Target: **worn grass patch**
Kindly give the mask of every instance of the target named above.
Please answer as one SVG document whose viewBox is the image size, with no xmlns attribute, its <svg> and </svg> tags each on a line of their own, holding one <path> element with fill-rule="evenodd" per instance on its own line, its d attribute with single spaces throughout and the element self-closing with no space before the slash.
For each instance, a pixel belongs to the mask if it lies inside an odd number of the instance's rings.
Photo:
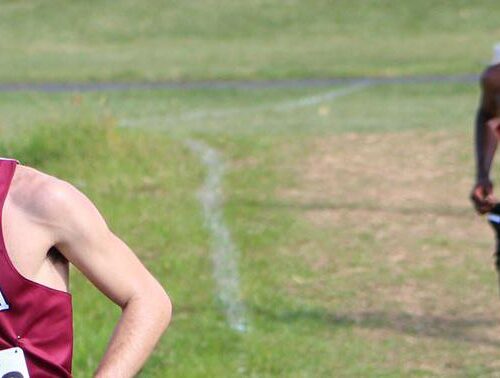
<svg viewBox="0 0 500 378">
<path fill-rule="evenodd" d="M 348 133 L 312 140 L 309 145 L 311 153 L 297 165 L 296 174 L 299 184 L 295 188 L 282 190 L 281 197 L 298 211 L 297 215 L 309 223 L 314 235 L 296 248 L 314 275 L 301 281 L 291 280 L 290 291 L 308 298 L 308 302 L 330 310 L 331 322 L 346 322 L 353 325 L 355 337 L 363 338 L 367 344 L 380 343 L 381 353 L 387 353 L 387 360 L 379 366 L 397 366 L 411 376 L 426 375 L 467 375 L 467 371 L 487 373 L 499 372 L 494 356 L 500 346 L 500 321 L 497 316 L 499 303 L 491 253 L 493 249 L 493 236 L 485 220 L 474 215 L 467 198 L 471 183 L 471 161 L 470 134 L 456 131 L 408 131 L 379 134 Z"/>
</svg>

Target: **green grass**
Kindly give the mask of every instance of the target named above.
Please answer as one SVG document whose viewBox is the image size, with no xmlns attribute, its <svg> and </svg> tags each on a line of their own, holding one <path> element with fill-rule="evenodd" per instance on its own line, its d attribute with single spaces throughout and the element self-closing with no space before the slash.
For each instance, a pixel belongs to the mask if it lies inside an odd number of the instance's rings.
<svg viewBox="0 0 500 378">
<path fill-rule="evenodd" d="M 1 94 L 0 101 L 6 106 L 1 128 L 12 132 L 2 143 L 2 152 L 75 183 L 97 203 L 113 229 L 127 241 L 170 292 L 175 305 L 174 322 L 142 373 L 142 377 L 186 377 L 225 376 L 272 377 L 386 376 L 390 377 L 471 376 L 496 374 L 495 355 L 500 341 L 494 332 L 500 324 L 496 318 L 496 285 L 489 256 L 492 242 L 487 226 L 473 215 L 466 200 L 472 174 L 471 125 L 477 89 L 469 85 L 377 85 L 327 103 L 284 111 L 271 110 L 273 105 L 321 93 L 327 90 L 207 91 L 165 91 L 66 95 L 30 94 Z M 250 332 L 239 335 L 229 328 L 217 300 L 211 271 L 210 242 L 195 193 L 205 177 L 202 165 L 183 143 L 188 138 L 201 139 L 220 151 L 228 167 L 224 183 L 224 214 L 241 254 L 240 269 L 243 298 L 248 310 Z M 75 376 L 89 376 L 96 367 L 119 312 L 75 271 L 72 282 L 75 305 Z M 182 115 L 191 112 L 221 113 L 227 109 L 244 109 L 241 113 L 190 120 Z M 152 129 L 117 128 L 127 119 Z"/>
<path fill-rule="evenodd" d="M 76 94 L 46 94 L 22 93 L 0 94 L 0 99 L 4 113 L 0 122 L 0 128 L 7 132 L 13 128 L 24 128 L 40 122 L 62 123 L 82 117 L 92 119 L 103 118 L 116 126 L 142 130 L 161 131 L 175 137 L 210 134 L 215 135 L 303 135 L 336 133 L 349 131 L 370 132 L 419 129 L 433 130 L 439 128 L 463 129 L 471 123 L 478 95 L 475 86 L 461 84 L 423 84 L 419 85 L 381 85 L 368 87 L 332 101 L 326 101 L 308 106 L 279 109 L 280 105 L 293 103 L 310 97 L 341 90 L 344 86 L 325 89 L 271 89 L 258 91 L 238 90 L 172 90 L 142 91 L 118 93 L 112 92 Z"/>
<path fill-rule="evenodd" d="M 199 2 L 149 0 L 141 2 L 100 0 L 84 2 L 25 0 L 5 0 L 0 2 L 0 82 L 52 81 L 91 81 L 237 79 L 255 79 L 367 75 L 440 74 L 477 72 L 489 58 L 498 33 L 497 15 L 500 5 L 492 0 L 471 1 L 459 0 L 437 2 L 427 1 L 318 0 L 303 2 L 293 0 L 281 1 L 260 0 L 246 1 L 214 0 Z"/>
</svg>

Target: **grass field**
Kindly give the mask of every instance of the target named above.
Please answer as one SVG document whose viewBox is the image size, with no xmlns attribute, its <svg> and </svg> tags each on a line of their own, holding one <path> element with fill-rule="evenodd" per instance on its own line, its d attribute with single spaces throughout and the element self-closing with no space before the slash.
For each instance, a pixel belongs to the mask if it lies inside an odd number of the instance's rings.
<svg viewBox="0 0 500 378">
<path fill-rule="evenodd" d="M 490 57 L 490 50 L 499 32 L 496 15 L 500 10 L 498 2 L 491 0 L 448 0 L 438 2 L 423 0 L 417 2 L 386 0 L 334 0 L 286 1 L 256 0 L 249 1 L 207 0 L 202 2 L 149 0 L 144 2 L 99 0 L 80 2 L 29 0 L 2 0 L 0 14 L 0 78 L 1 82 L 128 80 L 236 79 L 378 75 L 388 76 L 402 74 L 476 72 Z"/>
<path fill-rule="evenodd" d="M 25 138 L 6 141 L 7 153 L 75 183 L 99 205 L 114 230 L 125 238 L 170 291 L 176 307 L 173 325 L 144 371 L 143 376 L 395 376 L 473 376 L 498 372 L 495 355 L 500 344 L 496 283 L 491 261 L 492 237 L 484 221 L 473 216 L 466 199 L 472 174 L 471 121 L 477 94 L 473 85 L 428 84 L 368 87 L 332 101 L 284 111 L 259 109 L 260 104 L 287 104 L 316 94 L 313 90 L 223 91 L 170 91 L 73 95 L 1 94 L 9 123 L 25 125 Z M 221 152 L 228 166 L 225 182 L 225 218 L 241 253 L 240 270 L 243 295 L 251 330 L 241 335 L 229 329 L 216 296 L 212 275 L 209 240 L 196 194 L 204 178 L 203 167 L 183 142 L 188 138 L 202 140 Z M 97 363 L 118 313 L 110 311 L 108 302 L 77 274 L 74 282 L 76 326 L 75 375 L 88 377 Z M 181 114 L 202 112 L 218 116 L 189 119 Z M 151 129 L 118 128 L 127 120 Z M 221 113 L 221 109 L 241 109 L 240 113 Z"/>
<path fill-rule="evenodd" d="M 55 94 L 27 92 L 0 93 L 0 152 L 72 182 L 98 204 L 113 230 L 127 242 L 166 287 L 174 302 L 174 321 L 140 376 L 147 377 L 452 377 L 500 376 L 497 356 L 500 345 L 499 299 L 492 258 L 493 236 L 484 219 L 475 216 L 467 199 L 473 178 L 472 123 L 478 96 L 477 87 L 469 84 L 439 84 L 371 85 L 344 92 L 347 87 L 245 90 L 227 89 L 168 90 Z M 100 1 L 85 2 L 2 1 L 0 11 L 0 70 L 0 82 L 246 79 L 291 78 L 362 75 L 441 74 L 477 72 L 488 59 L 498 29 L 495 10 L 500 6 L 494 1 L 399 2 L 339 1 L 162 2 Z M 240 285 L 250 330 L 241 334 L 229 328 L 212 274 L 211 242 L 197 194 L 207 171 L 185 141 L 200 140 L 218 151 L 225 163 L 223 216 L 239 251 Z M 75 270 L 72 278 L 75 312 L 75 377 L 92 376 L 119 312 Z"/>
</svg>

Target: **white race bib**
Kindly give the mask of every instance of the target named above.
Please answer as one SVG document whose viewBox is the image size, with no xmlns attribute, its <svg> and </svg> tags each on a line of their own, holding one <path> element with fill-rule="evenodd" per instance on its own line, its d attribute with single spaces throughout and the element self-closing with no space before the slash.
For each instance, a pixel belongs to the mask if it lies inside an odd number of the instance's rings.
<svg viewBox="0 0 500 378">
<path fill-rule="evenodd" d="M 20 348 L 12 348 L 0 351 L 0 378 L 29 378 L 29 375 L 25 358 L 23 350 Z"/>
</svg>

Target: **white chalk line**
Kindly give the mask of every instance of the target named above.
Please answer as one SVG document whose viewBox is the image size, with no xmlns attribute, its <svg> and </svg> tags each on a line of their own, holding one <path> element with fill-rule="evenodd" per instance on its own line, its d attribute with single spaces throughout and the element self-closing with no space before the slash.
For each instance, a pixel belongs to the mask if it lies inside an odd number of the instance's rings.
<svg viewBox="0 0 500 378">
<path fill-rule="evenodd" d="M 211 234 L 213 274 L 215 280 L 218 298 L 223 306 L 228 323 L 233 330 L 240 332 L 245 332 L 248 326 L 245 306 L 241 298 L 238 268 L 239 251 L 234 244 L 230 232 L 223 219 L 222 190 L 222 180 L 225 170 L 224 164 L 216 150 L 201 141 L 189 140 L 185 142 L 193 152 L 197 154 L 207 170 L 205 181 L 199 192 L 199 199 L 203 208 L 205 223 Z"/>
<path fill-rule="evenodd" d="M 213 270 L 213 275 L 216 283 L 217 295 L 224 308 L 226 318 L 231 328 L 238 332 L 244 332 L 248 330 L 247 311 L 241 298 L 240 283 L 238 268 L 239 251 L 234 244 L 230 232 L 223 219 L 222 181 L 225 171 L 224 164 L 217 151 L 203 142 L 194 140 L 187 140 L 186 144 L 193 152 L 197 154 L 207 170 L 205 181 L 198 194 L 200 202 L 203 208 L 205 223 L 211 234 L 211 239 Z M 347 95 L 368 86 L 371 82 L 359 82 L 345 88 L 312 96 L 303 97 L 296 100 L 247 108 L 228 109 L 217 112 L 195 112 L 184 115 L 190 119 L 199 119 L 210 116 L 215 117 L 222 117 L 249 112 L 264 110 L 287 111 L 303 107 L 315 105 Z M 144 124 L 138 128 L 147 128 Z"/>
<path fill-rule="evenodd" d="M 156 127 L 148 126 L 148 128 L 159 128 L 163 124 L 191 121 L 195 121 L 210 118 L 224 118 L 239 115 L 256 113 L 262 111 L 267 111 L 284 112 L 306 107 L 317 105 L 345 96 L 370 86 L 372 82 L 368 80 L 361 80 L 346 87 L 319 94 L 303 97 L 278 103 L 236 108 L 230 108 L 214 110 L 204 110 L 184 113 L 178 116 L 173 117 L 159 116 L 136 119 L 125 119 L 120 121 L 119 126 L 125 128 L 129 127 L 131 128 L 153 123 L 157 125 Z"/>
</svg>

